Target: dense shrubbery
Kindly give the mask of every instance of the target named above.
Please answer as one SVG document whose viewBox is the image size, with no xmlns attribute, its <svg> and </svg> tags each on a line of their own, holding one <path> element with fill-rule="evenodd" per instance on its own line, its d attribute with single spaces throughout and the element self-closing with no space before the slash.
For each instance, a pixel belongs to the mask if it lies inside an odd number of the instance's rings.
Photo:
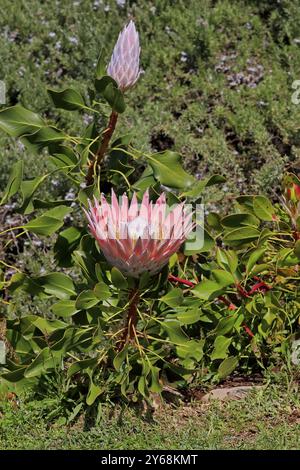
<svg viewBox="0 0 300 470">
<path fill-rule="evenodd" d="M 46 156 L 50 165 L 42 165 L 38 174 L 32 175 L 26 159 L 15 162 L 2 197 L 2 205 L 16 201 L 19 220 L 17 227 L 8 229 L 16 238 L 4 239 L 3 247 L 8 251 L 13 243 L 26 240 L 33 247 L 43 239 L 43 247 L 53 244 L 54 261 L 48 259 L 45 272 L 37 273 L 8 257 L 1 282 L 7 307 L 2 329 L 5 333 L 8 357 L 2 372 L 2 382 L 16 384 L 18 389 L 32 386 L 39 395 L 45 390 L 57 390 L 73 412 L 79 412 L 83 401 L 92 406 L 96 400 L 124 396 L 135 401 L 140 395 L 149 400 L 152 394 L 170 390 L 170 386 L 182 388 L 224 378 L 236 369 L 248 374 L 269 367 L 289 355 L 291 340 L 299 322 L 299 196 L 300 180 L 290 172 L 282 182 L 281 194 L 275 202 L 262 195 L 237 195 L 226 203 L 229 213 L 221 206 L 206 215 L 204 244 L 189 250 L 186 245 L 170 258 L 169 264 L 155 278 L 143 274 L 137 282 L 109 265 L 87 230 L 80 207 L 87 207 L 88 199 L 115 189 L 118 195 L 137 193 L 139 200 L 148 188 L 153 201 L 166 188 L 169 205 L 185 200 L 192 203 L 207 202 L 204 196 L 214 187 L 222 195 L 222 184 L 229 179 L 215 174 L 199 180 L 182 168 L 180 154 L 158 146 L 159 152 L 137 150 L 130 135 L 121 133 L 109 146 L 100 171 L 96 161 L 107 135 L 107 111 L 120 114 L 123 128 L 127 101 L 114 80 L 104 75 L 105 66 L 102 55 L 97 64 L 93 86 L 80 90 L 64 86 L 62 91 L 47 90 L 60 115 L 48 110 L 43 117 L 19 104 L 0 111 L 0 127 L 9 135 L 20 140 L 30 153 Z M 212 62 L 215 39 L 214 29 L 222 17 L 236 21 L 233 8 L 223 2 L 217 7 L 208 10 L 210 22 L 199 27 L 184 60 L 176 71 L 183 87 L 171 90 L 174 109 L 180 107 L 180 93 L 194 91 L 196 76 L 198 89 L 206 96 L 189 98 L 177 117 L 181 131 L 178 140 L 188 138 L 181 145 L 188 145 L 191 153 L 196 142 L 205 149 L 209 138 L 219 146 L 219 150 L 206 147 L 214 161 L 222 152 L 222 158 L 213 168 L 218 169 L 230 154 L 227 146 L 229 138 L 240 158 L 249 150 L 260 158 L 272 148 L 266 144 L 266 115 L 252 110 L 253 89 L 251 80 L 229 85 L 237 76 L 226 77 L 229 84 L 215 104 L 213 117 L 206 115 L 217 95 L 219 71 L 216 67 L 214 78 L 195 73 L 200 61 Z M 166 65 L 158 67 L 161 52 L 156 51 L 152 59 L 157 67 L 154 75 L 153 64 L 145 64 L 147 78 L 132 98 L 140 115 L 146 113 L 150 104 L 145 102 L 145 86 L 166 73 Z M 139 300 L 136 306 L 137 323 L 132 335 L 119 347 L 125 317 L 132 304 L 132 289 L 139 290 Z M 203 111 L 204 133 L 199 140 L 184 132 L 183 114 L 192 122 L 196 105 Z M 265 15 L 270 25 L 276 24 L 277 9 L 272 13 L 259 6 L 260 18 L 256 16 L 247 31 L 258 28 Z M 54 180 L 60 181 L 61 189 L 44 195 L 43 189 Z M 168 16 L 172 33 L 173 14 L 167 5 L 158 23 Z M 168 130 L 164 128 L 154 146 L 165 145 Z M 250 171 L 248 164 L 244 169 L 252 185 L 258 170 Z M 157 100 L 162 99 L 170 87 L 160 85 L 161 93 L 157 90 Z M 260 92 L 270 93 L 271 84 L 259 85 Z M 290 117 L 290 125 L 282 121 L 280 125 L 287 131 L 295 125 Z M 195 4 L 191 1 L 191 9 L 182 20 L 188 23 Z M 266 171 L 277 156 L 273 153 L 265 167 Z M 223 67 L 228 58 L 220 59 L 221 72 L 227 74 Z M 280 42 L 287 41 L 274 31 L 274 38 Z M 79 125 L 79 115 L 86 121 L 84 130 Z M 273 110 L 272 118 L 284 119 Z M 225 131 L 226 140 L 220 138 L 220 130 Z M 68 196 L 64 197 L 62 187 L 68 188 Z M 280 174 L 283 167 L 280 163 L 276 168 Z M 226 107 L 221 101 L 226 94 Z M 254 124 L 249 135 L 249 122 Z M 286 36 L 292 38 L 293 32 L 289 31 Z M 197 110 L 195 121 L 200 122 Z"/>
</svg>

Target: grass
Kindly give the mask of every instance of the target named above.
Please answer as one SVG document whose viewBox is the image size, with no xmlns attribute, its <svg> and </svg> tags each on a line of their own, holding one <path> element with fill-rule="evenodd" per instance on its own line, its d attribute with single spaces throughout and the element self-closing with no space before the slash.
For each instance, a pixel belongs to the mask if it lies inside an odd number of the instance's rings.
<svg viewBox="0 0 300 470">
<path fill-rule="evenodd" d="M 196 402 L 175 408 L 168 404 L 157 410 L 150 419 L 142 418 L 139 410 L 104 407 L 96 425 L 91 426 L 88 419 L 81 418 L 70 426 L 63 425 L 60 420 L 50 424 L 45 415 L 48 405 L 42 402 L 29 402 L 16 408 L 10 403 L 0 403 L 0 449 L 120 449 L 163 449 L 167 450 L 178 449 L 182 450 L 201 449 L 298 449 L 300 445 L 300 406 L 298 385 L 286 387 L 273 385 L 252 393 L 245 399 L 238 401 L 204 403 Z"/>
</svg>

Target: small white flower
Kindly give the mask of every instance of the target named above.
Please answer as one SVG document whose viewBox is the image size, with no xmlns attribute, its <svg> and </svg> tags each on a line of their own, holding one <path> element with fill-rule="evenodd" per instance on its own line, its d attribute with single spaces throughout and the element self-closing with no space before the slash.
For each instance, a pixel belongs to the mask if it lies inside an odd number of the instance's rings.
<svg viewBox="0 0 300 470">
<path fill-rule="evenodd" d="M 74 36 L 72 36 L 68 38 L 71 43 L 75 45 L 78 45 L 78 39 Z"/>
</svg>

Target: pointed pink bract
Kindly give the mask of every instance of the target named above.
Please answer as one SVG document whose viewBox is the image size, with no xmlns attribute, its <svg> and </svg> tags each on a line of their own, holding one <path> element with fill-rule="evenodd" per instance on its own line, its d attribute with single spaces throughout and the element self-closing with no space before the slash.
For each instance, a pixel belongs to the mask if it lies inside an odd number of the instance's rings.
<svg viewBox="0 0 300 470">
<path fill-rule="evenodd" d="M 156 203 L 149 202 L 149 192 L 147 190 L 139 207 L 135 192 L 129 207 L 127 195 L 122 196 L 120 205 L 113 190 L 110 205 L 102 194 L 100 204 L 96 199 L 93 204 L 89 200 L 89 210 L 85 211 L 91 233 L 95 238 L 108 262 L 119 269 L 123 274 L 138 278 L 146 271 L 151 275 L 157 273 L 167 264 L 170 256 L 177 251 L 193 228 L 193 224 L 191 220 L 192 214 L 187 214 L 183 203 L 178 205 L 166 215 L 167 208 L 165 194 L 161 195 Z"/>
<path fill-rule="evenodd" d="M 124 91 L 132 87 L 136 82 L 140 75 L 139 64 L 140 49 L 139 36 L 132 19 L 123 29 L 120 33 L 112 54 L 110 62 L 107 68 L 107 72 L 117 83 L 120 89 Z"/>
</svg>

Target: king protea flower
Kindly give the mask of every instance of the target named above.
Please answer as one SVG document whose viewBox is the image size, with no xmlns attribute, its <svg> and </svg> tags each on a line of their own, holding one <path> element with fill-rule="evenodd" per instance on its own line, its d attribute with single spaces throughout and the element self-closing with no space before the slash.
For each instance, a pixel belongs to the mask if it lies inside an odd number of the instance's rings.
<svg viewBox="0 0 300 470">
<path fill-rule="evenodd" d="M 139 67 L 140 46 L 139 41 L 139 36 L 132 19 L 123 29 L 120 33 L 112 54 L 110 62 L 107 68 L 107 74 L 113 78 L 117 83 L 120 89 L 124 91 L 132 87 L 136 82 L 139 77 L 140 72 Z"/>
<path fill-rule="evenodd" d="M 161 195 L 155 203 L 149 202 L 149 191 L 145 192 L 140 207 L 135 192 L 129 205 L 127 196 L 123 194 L 120 205 L 113 190 L 110 205 L 102 194 L 100 202 L 94 199 L 94 204 L 89 200 L 89 210 L 85 211 L 89 224 L 89 229 L 97 241 L 102 252 L 109 263 L 119 269 L 123 274 L 137 278 L 147 271 L 151 275 L 159 272 L 167 263 L 169 259 L 179 248 L 193 228 L 192 213 L 187 211 L 183 202 L 167 213 L 167 207 L 165 193 Z"/>
</svg>

